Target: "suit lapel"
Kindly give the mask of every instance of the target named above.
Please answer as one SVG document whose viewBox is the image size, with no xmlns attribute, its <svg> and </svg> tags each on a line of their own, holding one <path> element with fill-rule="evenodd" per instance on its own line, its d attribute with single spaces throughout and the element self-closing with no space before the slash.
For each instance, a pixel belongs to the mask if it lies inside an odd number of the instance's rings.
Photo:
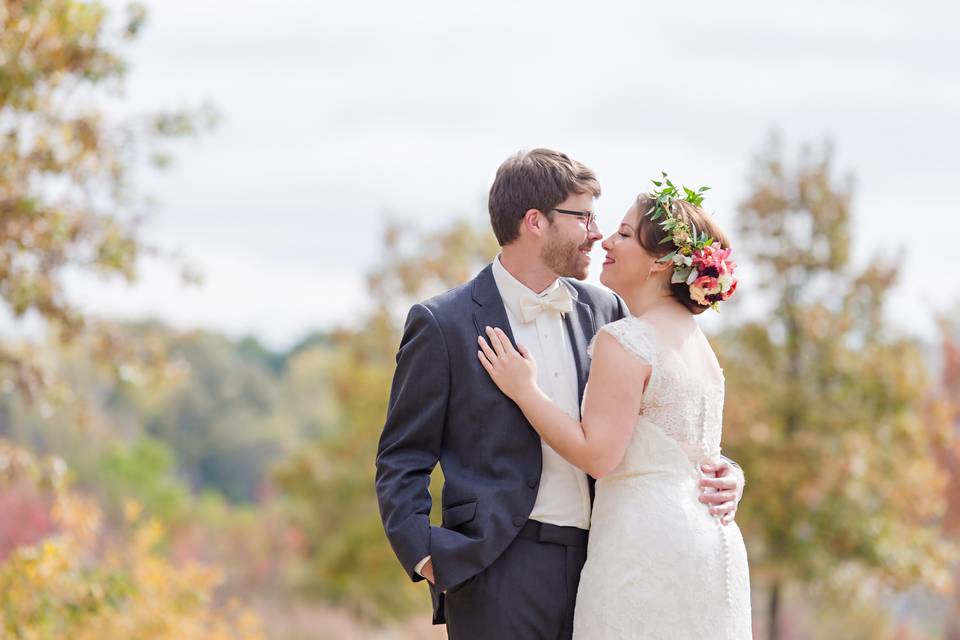
<svg viewBox="0 0 960 640">
<path fill-rule="evenodd" d="M 492 265 L 487 265 L 474 280 L 473 291 L 473 299 L 480 306 L 472 313 L 477 335 L 486 337 L 485 326 L 498 327 L 505 332 L 515 347 L 516 343 L 502 299 L 496 286 L 492 271 Z"/>
<path fill-rule="evenodd" d="M 589 359 L 587 353 L 587 347 L 590 341 L 596 333 L 596 327 L 593 313 L 589 305 L 579 301 L 576 289 L 572 286 L 564 282 L 572 294 L 573 308 L 571 313 L 565 315 L 564 319 L 571 342 L 578 378 L 578 400 L 581 406 L 589 368 Z M 588 488 L 592 505 L 595 495 L 595 479 L 587 474 Z"/>
<path fill-rule="evenodd" d="M 589 342 L 595 334 L 596 330 L 593 313 L 589 305 L 579 301 L 576 289 L 570 285 L 564 282 L 570 291 L 572 297 L 573 309 L 570 314 L 565 314 L 564 321 L 570 338 L 577 371 L 578 385 L 578 400 L 582 402 L 589 366 L 587 348 Z"/>
</svg>

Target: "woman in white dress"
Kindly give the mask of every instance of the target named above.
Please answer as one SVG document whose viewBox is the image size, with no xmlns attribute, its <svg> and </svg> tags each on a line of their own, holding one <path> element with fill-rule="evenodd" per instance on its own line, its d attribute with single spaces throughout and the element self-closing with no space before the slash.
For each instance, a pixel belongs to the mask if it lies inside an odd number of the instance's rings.
<svg viewBox="0 0 960 640">
<path fill-rule="evenodd" d="M 481 338 L 478 356 L 498 387 L 521 408 L 531 425 L 554 450 L 595 478 L 597 482 L 586 564 L 582 573 L 575 612 L 574 639 L 651 639 L 678 640 L 709 637 L 736 640 L 752 638 L 748 564 L 743 540 L 736 524 L 714 515 L 699 499 L 700 464 L 719 457 L 724 391 L 722 368 L 693 316 L 728 299 L 736 287 L 727 237 L 700 207 L 703 189 L 682 196 L 669 182 L 660 190 L 640 196 L 624 217 L 617 231 L 602 243 L 606 254 L 600 281 L 623 298 L 633 315 L 601 328 L 591 346 L 592 365 L 580 423 L 559 409 L 536 386 L 536 365 L 521 344 L 516 351 L 500 328 L 487 328 L 487 341 Z"/>
</svg>

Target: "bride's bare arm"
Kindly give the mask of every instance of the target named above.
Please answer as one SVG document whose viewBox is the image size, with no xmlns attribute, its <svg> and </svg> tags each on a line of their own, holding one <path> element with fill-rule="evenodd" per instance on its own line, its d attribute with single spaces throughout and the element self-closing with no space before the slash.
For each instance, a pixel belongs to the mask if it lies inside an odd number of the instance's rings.
<svg viewBox="0 0 960 640">
<path fill-rule="evenodd" d="M 556 406 L 536 385 L 536 364 L 521 344 L 518 353 L 502 330 L 487 328 L 488 343 L 481 336 L 478 357 L 497 386 L 518 405 L 532 426 L 551 447 L 567 460 L 595 478 L 600 478 L 612 471 L 621 461 L 636 423 L 640 408 L 642 392 L 651 372 L 651 367 L 623 349 L 613 336 L 600 331 L 595 343 L 589 381 L 590 387 L 583 410 L 583 422 L 570 417 Z"/>
</svg>

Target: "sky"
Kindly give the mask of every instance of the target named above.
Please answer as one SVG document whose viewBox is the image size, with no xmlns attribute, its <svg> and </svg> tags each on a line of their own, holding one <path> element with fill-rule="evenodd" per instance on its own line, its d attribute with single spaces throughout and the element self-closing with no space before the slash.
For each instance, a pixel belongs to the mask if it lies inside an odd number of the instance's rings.
<svg viewBox="0 0 960 640">
<path fill-rule="evenodd" d="M 712 186 L 705 205 L 730 229 L 756 154 L 776 130 L 791 153 L 804 143 L 832 142 L 838 168 L 854 175 L 854 255 L 858 264 L 879 253 L 902 264 L 902 285 L 890 294 L 890 317 L 904 331 L 930 339 L 934 334 L 933 312 L 953 307 L 960 296 L 960 281 L 954 280 L 952 237 L 960 237 L 960 220 L 950 192 L 960 170 L 956 150 L 960 141 L 960 43 L 953 30 L 960 12 L 952 3 L 806 2 L 795 6 L 766 2 L 440 2 L 273 0 L 269 2 L 153 0 L 143 36 L 126 51 L 131 66 L 124 101 L 131 112 L 212 103 L 223 116 L 218 128 L 199 139 L 175 145 L 176 165 L 164 174 L 146 176 L 141 187 L 158 201 L 143 234 L 151 242 L 186 254 L 205 276 L 202 287 L 184 289 L 168 265 L 147 260 L 135 287 L 71 277 L 70 295 L 89 311 L 122 318 L 157 317 L 179 327 L 205 327 L 237 336 L 253 334 L 275 348 L 286 348 L 312 329 L 348 325 L 364 308 L 363 275 L 379 258 L 381 224 L 387 217 L 428 229 L 464 216 L 486 224 L 485 195 L 499 163 L 517 150 L 545 146 L 562 150 L 596 170 L 605 191 L 598 207 L 602 231 L 610 233 L 636 194 L 662 169 L 686 184 Z M 596 246 L 592 278 L 595 282 L 603 254 Z M 751 283 L 744 277 L 737 296 L 750 298 Z"/>
</svg>

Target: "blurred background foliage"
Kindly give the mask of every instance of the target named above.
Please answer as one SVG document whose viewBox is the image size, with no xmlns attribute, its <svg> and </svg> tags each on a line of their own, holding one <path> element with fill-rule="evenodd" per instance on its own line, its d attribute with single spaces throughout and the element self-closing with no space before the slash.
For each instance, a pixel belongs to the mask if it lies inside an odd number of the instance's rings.
<svg viewBox="0 0 960 640">
<path fill-rule="evenodd" d="M 95 1 L 7 1 L 0 8 L 0 292 L 4 313 L 43 325 L 42 338 L 0 337 L 0 618 L 4 638 L 273 638 L 422 637 L 429 635 L 427 591 L 407 580 L 383 536 L 373 489 L 373 463 L 403 318 L 410 303 L 469 280 L 498 250 L 482 215 L 441 228 L 419 228 L 384 220 L 380 264 L 367 275 L 367 309 L 348 326 L 315 332 L 285 352 L 273 352 L 253 338 L 236 340 L 208 331 L 184 331 L 149 322 L 122 324 L 84 314 L 68 300 L 63 275 L 75 269 L 133 280 L 139 257 L 154 250 L 138 231 L 144 204 L 130 178 L 138 167 L 169 165 L 163 139 L 199 133 L 216 119 L 209 107 L 118 121 L 102 102 L 123 87 L 123 43 L 138 36 L 146 13 L 135 5 L 112 30 L 107 11 Z M 749 262 L 752 290 L 767 306 L 761 314 L 731 302 L 722 330 L 712 337 L 726 374 L 725 452 L 744 466 L 749 483 L 739 517 L 750 550 L 757 638 L 960 638 L 960 577 L 953 543 L 960 528 L 960 346 L 960 328 L 944 318 L 941 345 L 919 344 L 884 325 L 885 293 L 897 283 L 896 261 L 878 258 L 855 266 L 850 220 L 856 209 L 851 178 L 839 173 L 828 145 L 791 150 L 775 140 L 758 153 L 733 234 L 738 259 Z"/>
</svg>

